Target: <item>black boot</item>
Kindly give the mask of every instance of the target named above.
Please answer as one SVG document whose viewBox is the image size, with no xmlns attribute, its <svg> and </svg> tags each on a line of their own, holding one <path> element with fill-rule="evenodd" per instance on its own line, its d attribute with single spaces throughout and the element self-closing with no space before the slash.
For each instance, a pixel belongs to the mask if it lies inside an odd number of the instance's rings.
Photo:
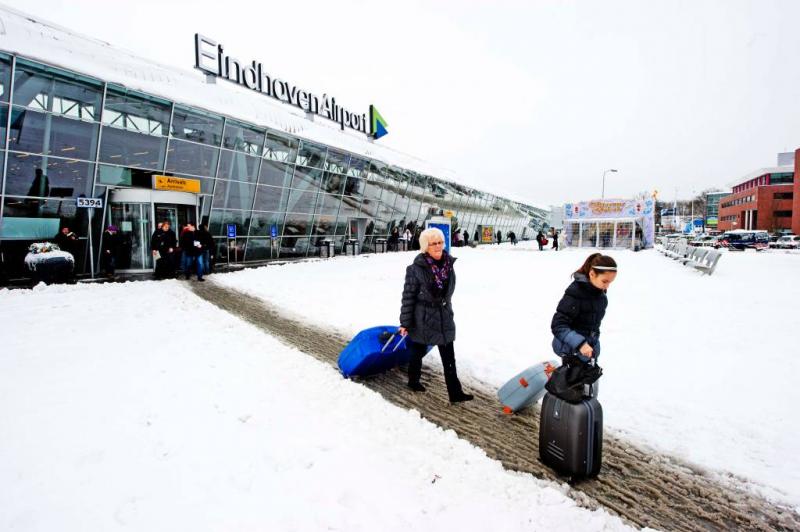
<svg viewBox="0 0 800 532">
<path fill-rule="evenodd" d="M 464 393 L 460 381 L 457 376 L 457 372 L 455 360 L 453 344 L 452 343 L 445 346 L 439 346 L 443 367 L 445 380 L 448 392 L 449 399 L 451 403 L 465 402 L 474 399 L 473 395 Z"/>
<path fill-rule="evenodd" d="M 422 364 L 422 360 L 427 351 L 427 346 L 408 341 L 411 343 L 411 355 L 408 367 L 408 387 L 416 392 L 425 392 L 425 387 L 420 383 Z"/>
</svg>

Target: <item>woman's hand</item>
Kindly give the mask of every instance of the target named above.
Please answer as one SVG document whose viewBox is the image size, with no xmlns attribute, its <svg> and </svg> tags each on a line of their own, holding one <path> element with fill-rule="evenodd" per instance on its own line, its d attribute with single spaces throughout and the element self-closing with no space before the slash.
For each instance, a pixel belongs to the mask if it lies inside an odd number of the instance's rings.
<svg viewBox="0 0 800 532">
<path fill-rule="evenodd" d="M 406 336 L 408 333 L 407 329 L 403 327 L 399 327 L 397 333 L 398 333 L 402 336 Z"/>
<path fill-rule="evenodd" d="M 587 343 L 585 343 L 579 348 L 579 352 L 584 356 L 591 358 L 593 355 L 593 350 L 591 346 Z"/>
</svg>

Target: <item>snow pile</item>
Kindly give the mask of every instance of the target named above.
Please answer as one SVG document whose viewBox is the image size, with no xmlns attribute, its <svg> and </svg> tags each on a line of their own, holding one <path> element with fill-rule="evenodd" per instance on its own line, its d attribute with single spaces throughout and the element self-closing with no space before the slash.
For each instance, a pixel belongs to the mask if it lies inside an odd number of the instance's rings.
<svg viewBox="0 0 800 532">
<path fill-rule="evenodd" d="M 560 486 L 506 470 L 478 449 L 420 418 L 419 413 L 394 407 L 364 387 L 342 379 L 334 369 L 288 347 L 189 293 L 176 281 L 40 287 L 32 291 L 0 291 L 0 427 L 0 529 L 7 530 L 371 530 L 623 530 L 626 526 L 603 511 L 591 512 L 577 507 Z"/>
<path fill-rule="evenodd" d="M 800 391 L 796 381 L 800 366 L 793 344 L 793 332 L 800 330 L 798 256 L 781 253 L 725 253 L 713 276 L 704 276 L 653 251 L 639 252 L 612 251 L 620 266 L 619 276 L 609 292 L 609 308 L 602 328 L 600 364 L 605 370 L 600 398 L 603 403 L 606 427 L 634 440 L 713 470 L 737 485 L 747 478 L 749 487 L 774 500 L 800 507 L 800 461 L 793 459 L 800 436 L 800 419 L 796 412 Z M 527 366 L 552 357 L 550 323 L 557 301 L 590 250 L 534 251 L 536 244 L 527 242 L 515 247 L 509 245 L 454 249 L 458 285 L 453 300 L 457 327 L 456 354 L 461 374 L 497 388 Z M 264 298 L 313 322 L 352 334 L 371 325 L 397 323 L 404 272 L 414 255 L 410 252 L 274 266 L 213 277 L 214 281 Z M 426 358 L 426 363 L 438 364 L 435 355 Z"/>
</svg>

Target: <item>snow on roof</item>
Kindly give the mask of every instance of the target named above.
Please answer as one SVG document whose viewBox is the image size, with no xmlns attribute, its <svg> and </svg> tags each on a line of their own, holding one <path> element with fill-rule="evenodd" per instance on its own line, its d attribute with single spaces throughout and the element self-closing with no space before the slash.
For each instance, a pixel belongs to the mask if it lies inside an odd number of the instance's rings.
<svg viewBox="0 0 800 532">
<path fill-rule="evenodd" d="M 756 178 L 767 174 L 778 173 L 794 173 L 794 165 L 788 165 L 782 166 L 761 168 L 757 170 L 753 171 L 746 175 L 727 185 L 728 187 L 732 188 Z"/>
<path fill-rule="evenodd" d="M 415 157 L 372 142 L 358 134 L 340 130 L 334 122 L 329 123 L 323 118 L 311 120 L 299 109 L 221 79 L 218 83 L 207 83 L 204 74 L 198 70 L 181 69 L 139 57 L 133 53 L 6 6 L 0 4 L 0 48 L 5 51 L 160 97 L 296 136 L 399 167 L 472 188 L 471 184 L 458 181 L 453 171 L 441 168 Z M 505 194 L 505 198 L 519 197 Z"/>
</svg>

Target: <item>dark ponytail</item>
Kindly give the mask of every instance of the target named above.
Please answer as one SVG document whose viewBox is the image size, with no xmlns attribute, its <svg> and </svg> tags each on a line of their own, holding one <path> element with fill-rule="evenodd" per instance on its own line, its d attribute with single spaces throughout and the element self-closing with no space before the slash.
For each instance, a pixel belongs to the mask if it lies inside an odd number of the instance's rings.
<svg viewBox="0 0 800 532">
<path fill-rule="evenodd" d="M 600 253 L 594 253 L 589 255 L 583 264 L 575 273 L 578 274 L 582 274 L 588 277 L 591 270 L 594 269 L 596 274 L 600 274 L 609 271 L 616 271 L 617 265 L 614 259 L 609 256 L 603 255 Z"/>
</svg>

